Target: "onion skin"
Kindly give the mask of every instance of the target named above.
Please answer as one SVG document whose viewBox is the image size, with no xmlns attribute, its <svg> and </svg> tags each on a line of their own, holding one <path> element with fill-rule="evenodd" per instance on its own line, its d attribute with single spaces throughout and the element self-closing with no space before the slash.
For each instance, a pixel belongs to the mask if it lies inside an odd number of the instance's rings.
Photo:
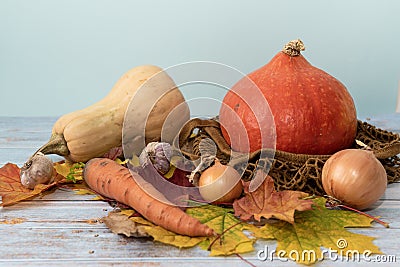
<svg viewBox="0 0 400 267">
<path fill-rule="evenodd" d="M 387 187 L 387 175 L 383 166 L 375 156 L 372 151 L 357 149 L 345 149 L 334 154 L 327 160 L 322 170 L 322 182 L 325 192 L 329 195 L 343 202 L 344 204 L 359 210 L 363 210 L 368 208 L 378 200 L 384 193 Z"/>
<path fill-rule="evenodd" d="M 243 190 L 243 186 L 241 182 L 241 178 L 239 173 L 231 166 L 223 165 L 217 160 L 216 160 L 215 164 L 204 171 L 201 175 L 199 179 L 199 191 L 204 200 L 214 203 L 232 203 L 235 199 L 239 198 Z"/>
</svg>

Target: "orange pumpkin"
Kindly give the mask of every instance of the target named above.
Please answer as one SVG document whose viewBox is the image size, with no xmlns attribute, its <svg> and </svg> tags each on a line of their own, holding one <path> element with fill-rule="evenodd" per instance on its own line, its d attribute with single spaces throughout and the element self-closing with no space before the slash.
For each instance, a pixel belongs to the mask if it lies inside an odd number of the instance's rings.
<svg viewBox="0 0 400 267">
<path fill-rule="evenodd" d="M 265 128 L 271 128 L 272 118 L 266 115 L 267 119 L 254 115 L 266 103 L 260 100 L 259 105 L 250 105 L 245 101 L 250 97 L 246 78 L 255 83 L 267 101 L 272 114 L 276 129 L 276 149 L 293 153 L 316 154 L 330 154 L 351 146 L 355 139 L 357 127 L 357 117 L 354 102 L 346 87 L 338 80 L 322 70 L 311 65 L 299 52 L 305 48 L 299 39 L 290 42 L 267 64 L 236 83 L 225 96 L 219 114 L 223 135 L 234 150 L 242 152 L 251 152 L 263 148 L 261 131 Z M 262 133 L 275 134 L 268 129 Z"/>
</svg>

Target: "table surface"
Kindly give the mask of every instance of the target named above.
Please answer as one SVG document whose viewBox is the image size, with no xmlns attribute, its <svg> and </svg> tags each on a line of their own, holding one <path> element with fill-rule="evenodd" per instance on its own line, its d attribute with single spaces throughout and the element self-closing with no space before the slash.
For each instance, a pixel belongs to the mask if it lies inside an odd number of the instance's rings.
<svg viewBox="0 0 400 267">
<path fill-rule="evenodd" d="M 224 257 L 209 257 L 208 252 L 197 248 L 181 249 L 144 239 L 136 238 L 129 238 L 119 235 L 113 234 L 99 219 L 107 215 L 112 209 L 107 202 L 93 200 L 93 196 L 77 195 L 70 191 L 57 189 L 54 193 L 39 197 L 7 207 L 0 208 L 0 266 L 76 266 L 133 266 L 250 266 L 236 256 Z M 9 162 L 14 163 L 21 167 L 28 157 L 39 147 L 47 141 L 50 135 L 52 126 L 57 118 L 45 117 L 0 117 L 0 167 Z M 390 223 L 390 229 L 385 228 L 378 224 L 373 224 L 372 228 L 351 229 L 351 231 L 376 237 L 375 243 L 388 256 L 395 256 L 396 262 L 400 262 L 400 183 L 389 184 L 387 191 L 378 203 L 368 213 Z M 271 262 L 264 262 L 257 259 L 257 251 L 264 248 L 276 249 L 276 241 L 257 241 L 254 252 L 242 255 L 247 260 L 257 266 L 297 266 L 295 262 L 284 262 L 278 259 Z M 400 114 L 390 114 L 363 119 L 370 123 L 384 129 L 400 133 Z M 372 264 L 365 262 L 349 262 L 324 260 L 318 263 L 318 266 L 346 265 L 347 266 Z M 13 224 L 5 223 L 14 219 L 19 223 Z M 396 265 L 396 263 L 384 263 L 388 266 Z M 55 155 L 54 161 L 62 159 Z"/>
</svg>

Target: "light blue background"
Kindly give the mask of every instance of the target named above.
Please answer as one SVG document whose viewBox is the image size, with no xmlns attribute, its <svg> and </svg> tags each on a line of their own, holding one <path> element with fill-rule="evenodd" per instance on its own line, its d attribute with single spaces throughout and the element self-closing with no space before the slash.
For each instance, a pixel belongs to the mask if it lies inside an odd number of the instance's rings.
<svg viewBox="0 0 400 267">
<path fill-rule="evenodd" d="M 164 68 L 184 62 L 197 60 L 214 61 L 229 65 L 245 73 L 249 73 L 265 64 L 291 39 L 302 38 L 307 48 L 303 54 L 312 64 L 326 71 L 343 82 L 354 98 L 359 116 L 366 116 L 395 112 L 397 90 L 400 74 L 400 0 L 340 0 L 336 1 L 314 0 L 257 1 L 253 0 L 205 0 L 199 1 L 177 0 L 113 0 L 0 0 L 0 116 L 57 116 L 89 105 L 104 97 L 123 73 L 133 67 L 144 64 L 153 64 Z M 189 98 L 197 96 L 194 89 L 187 93 Z"/>
</svg>

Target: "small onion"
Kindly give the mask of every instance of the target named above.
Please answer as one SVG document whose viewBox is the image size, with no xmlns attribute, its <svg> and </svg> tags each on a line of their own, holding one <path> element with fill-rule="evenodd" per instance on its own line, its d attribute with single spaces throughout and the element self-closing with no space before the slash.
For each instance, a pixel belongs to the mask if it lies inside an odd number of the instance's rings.
<svg viewBox="0 0 400 267">
<path fill-rule="evenodd" d="M 199 179 L 199 191 L 204 200 L 214 203 L 231 203 L 241 195 L 243 188 L 241 181 L 241 176 L 233 167 L 221 164 L 217 159 L 214 165 L 205 170 L 201 175 Z"/>
<path fill-rule="evenodd" d="M 368 208 L 378 200 L 385 192 L 387 185 L 387 175 L 383 166 L 375 156 L 372 151 L 357 149 L 345 149 L 334 154 L 327 160 L 322 170 L 322 184 L 324 189 L 327 194 L 341 201 L 346 205 L 361 210 Z"/>
</svg>

